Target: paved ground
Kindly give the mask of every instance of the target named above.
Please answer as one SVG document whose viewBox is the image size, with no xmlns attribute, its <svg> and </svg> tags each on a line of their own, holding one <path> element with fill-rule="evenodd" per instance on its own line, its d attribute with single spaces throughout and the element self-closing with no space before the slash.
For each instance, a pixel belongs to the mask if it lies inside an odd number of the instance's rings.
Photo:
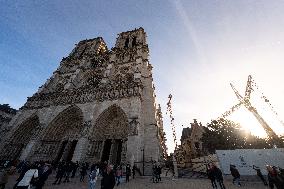
<svg viewBox="0 0 284 189">
<path fill-rule="evenodd" d="M 173 180 L 169 178 L 162 178 L 162 183 L 153 183 L 150 181 L 150 177 L 140 177 L 132 180 L 128 183 L 123 182 L 122 184 L 114 188 L 121 189 L 176 189 L 210 189 L 212 188 L 209 180 L 205 179 L 179 179 Z M 51 185 L 54 180 L 54 175 L 51 175 L 43 189 L 87 189 L 87 178 L 84 183 L 79 182 L 79 178 L 75 178 L 69 183 L 63 183 L 59 185 Z M 263 186 L 260 182 L 249 182 L 247 183 L 243 183 L 243 186 L 241 188 L 250 189 L 269 189 Z M 9 182 L 7 185 L 7 189 L 12 189 L 16 179 L 16 175 L 9 177 Z M 236 189 L 240 187 L 232 185 L 228 180 L 225 184 L 227 189 Z M 100 179 L 96 188 L 100 189 Z"/>
</svg>

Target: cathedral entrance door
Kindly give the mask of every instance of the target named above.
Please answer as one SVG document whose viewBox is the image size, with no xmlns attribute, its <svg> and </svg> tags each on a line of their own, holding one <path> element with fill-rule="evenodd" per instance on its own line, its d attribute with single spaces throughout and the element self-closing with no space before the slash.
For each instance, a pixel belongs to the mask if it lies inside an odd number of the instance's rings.
<svg viewBox="0 0 284 189">
<path fill-rule="evenodd" d="M 62 142 L 60 149 L 55 160 L 55 163 L 59 162 L 61 159 L 63 155 L 63 153 L 67 145 L 68 141 L 69 140 L 66 140 Z"/>
<path fill-rule="evenodd" d="M 73 157 L 76 146 L 78 141 L 76 140 L 75 140 L 71 142 L 71 145 L 67 155 L 66 161 L 71 161 Z"/>
<path fill-rule="evenodd" d="M 101 162 L 105 162 L 106 160 L 108 163 L 111 148 L 112 144 L 112 140 L 111 139 L 107 139 L 107 141 L 106 139 L 104 143 L 103 152 L 101 158 Z"/>
<path fill-rule="evenodd" d="M 112 160 L 113 162 L 111 163 L 118 165 L 121 163 L 121 159 L 122 145 L 122 140 L 120 139 L 116 140 L 115 141 L 112 155 L 113 156 Z"/>
</svg>

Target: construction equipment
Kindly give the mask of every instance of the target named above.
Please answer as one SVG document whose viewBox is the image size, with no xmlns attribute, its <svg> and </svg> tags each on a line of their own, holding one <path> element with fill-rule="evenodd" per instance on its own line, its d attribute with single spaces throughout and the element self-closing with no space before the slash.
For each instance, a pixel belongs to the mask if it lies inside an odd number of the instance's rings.
<svg viewBox="0 0 284 189">
<path fill-rule="evenodd" d="M 224 118 L 230 115 L 235 111 L 241 107 L 243 104 L 246 109 L 247 109 L 253 114 L 260 124 L 264 129 L 267 134 L 268 139 L 271 141 L 278 141 L 279 137 L 278 136 L 267 123 L 258 112 L 255 107 L 253 107 L 250 100 L 252 91 L 255 89 L 259 90 L 259 88 L 253 80 L 251 75 L 249 75 L 246 87 L 245 95 L 243 98 L 240 94 L 235 87 L 234 87 L 232 83 L 230 83 L 231 87 L 233 90 L 239 101 L 239 103 L 235 105 L 230 109 L 223 114 L 222 114 L 221 118 Z M 264 101 L 264 102 L 268 103 L 269 106 L 273 113 L 274 113 L 277 115 L 278 115 L 276 111 L 274 109 L 269 100 L 265 97 L 263 93 L 261 91 L 262 96 L 261 97 Z M 281 123 L 283 124 L 282 120 Z"/>
</svg>

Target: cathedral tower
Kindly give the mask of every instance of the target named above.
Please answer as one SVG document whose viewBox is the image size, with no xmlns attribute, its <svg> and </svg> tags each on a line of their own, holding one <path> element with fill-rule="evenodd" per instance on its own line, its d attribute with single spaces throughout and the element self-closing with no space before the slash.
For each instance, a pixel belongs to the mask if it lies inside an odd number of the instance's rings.
<svg viewBox="0 0 284 189">
<path fill-rule="evenodd" d="M 165 146 L 161 112 L 156 104 L 152 74 L 152 67 L 149 61 L 149 51 L 146 39 L 146 34 L 143 27 L 132 31 L 122 32 L 118 36 L 115 46 L 110 51 L 101 37 L 80 41 L 68 57 L 63 58 L 58 68 L 46 82 L 25 104 L 12 120 L 9 125 L 11 130 L 0 147 L 1 151 L 0 159 L 28 159 L 32 161 L 41 160 L 57 161 L 65 160 L 94 162 L 107 161 L 113 164 L 135 164 L 147 174 L 151 173 L 151 161 L 161 161 Z"/>
</svg>

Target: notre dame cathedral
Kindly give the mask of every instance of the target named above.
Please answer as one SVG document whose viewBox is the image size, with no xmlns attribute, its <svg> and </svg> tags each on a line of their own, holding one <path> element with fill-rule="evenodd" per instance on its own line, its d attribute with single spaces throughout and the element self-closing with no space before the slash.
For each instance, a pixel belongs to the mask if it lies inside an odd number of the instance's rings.
<svg viewBox="0 0 284 189">
<path fill-rule="evenodd" d="M 0 160 L 11 160 L 16 159 L 34 161 L 40 160 L 57 162 L 63 160 L 94 162 L 108 161 L 113 164 L 135 164 L 142 170 L 142 160 L 146 173 L 150 173 L 150 166 L 152 161 L 161 161 L 166 153 L 165 139 L 163 128 L 162 115 L 160 106 L 156 105 L 152 73 L 152 66 L 149 62 L 149 51 L 146 39 L 146 34 L 143 28 L 118 34 L 115 46 L 109 50 L 102 37 L 80 41 L 73 50 L 68 57 L 62 59 L 58 68 L 39 90 L 24 104 L 8 124 L 8 131 L 0 145 Z"/>
</svg>

